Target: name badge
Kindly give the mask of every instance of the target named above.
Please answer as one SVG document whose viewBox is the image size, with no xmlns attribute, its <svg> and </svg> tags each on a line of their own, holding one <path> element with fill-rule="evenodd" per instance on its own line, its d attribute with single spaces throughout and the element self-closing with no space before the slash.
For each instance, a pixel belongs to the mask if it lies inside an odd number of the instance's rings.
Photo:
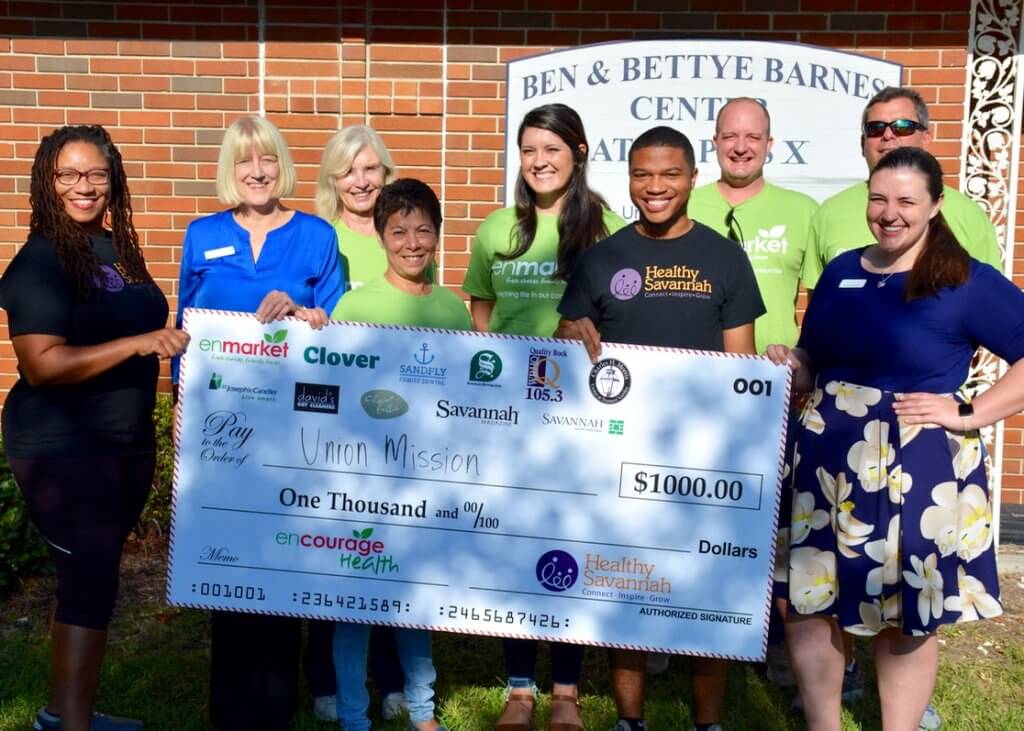
<svg viewBox="0 0 1024 731">
<path fill-rule="evenodd" d="M 867 279 L 842 279 L 839 284 L 839 288 L 861 288 L 865 287 Z"/>
<path fill-rule="evenodd" d="M 226 246 L 208 250 L 203 253 L 206 260 L 211 260 L 220 258 L 231 255 L 235 253 L 235 247 L 228 245 L 230 246 Z"/>
</svg>

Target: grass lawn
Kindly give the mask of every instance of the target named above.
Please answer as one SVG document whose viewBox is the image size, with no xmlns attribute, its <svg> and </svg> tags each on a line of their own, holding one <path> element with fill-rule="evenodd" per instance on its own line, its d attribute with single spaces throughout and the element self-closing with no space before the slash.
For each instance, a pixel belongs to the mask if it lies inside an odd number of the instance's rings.
<svg viewBox="0 0 1024 731">
<path fill-rule="evenodd" d="M 163 600 L 164 551 L 154 546 L 134 546 L 125 559 L 120 600 L 100 690 L 99 709 L 144 719 L 152 731 L 183 731 L 208 728 L 206 706 L 208 622 L 206 613 L 167 607 Z M 945 720 L 945 731 L 1016 731 L 1024 728 L 1024 576 L 1004 573 L 1001 584 L 1007 613 L 999 619 L 948 628 L 941 633 L 941 668 L 934 700 Z M 36 709 L 46 700 L 48 661 L 47 619 L 54 580 L 45 577 L 26 582 L 19 593 L 0 602 L 0 731 L 27 730 Z M 502 706 L 503 658 L 500 640 L 436 633 L 434 641 L 439 717 L 453 731 L 485 731 L 492 728 Z M 729 731 L 780 731 L 803 728 L 802 717 L 789 709 L 794 690 L 774 687 L 756 666 L 736 663 L 730 670 L 728 708 L 724 724 Z M 673 658 L 669 672 L 648 678 L 648 726 L 655 731 L 689 730 L 691 699 L 686 658 Z M 606 731 L 616 720 L 603 651 L 591 650 L 586 653 L 582 688 L 584 721 L 590 731 Z M 866 647 L 859 647 L 869 686 L 866 699 L 843 710 L 843 731 L 880 728 L 878 704 Z M 337 727 L 313 720 L 308 700 L 303 703 L 293 728 L 310 731 Z M 544 730 L 548 712 L 547 697 L 542 697 L 534 728 Z M 404 731 L 406 722 L 376 719 L 382 731 Z M 541 652 L 540 687 L 550 687 L 546 652 Z"/>
</svg>

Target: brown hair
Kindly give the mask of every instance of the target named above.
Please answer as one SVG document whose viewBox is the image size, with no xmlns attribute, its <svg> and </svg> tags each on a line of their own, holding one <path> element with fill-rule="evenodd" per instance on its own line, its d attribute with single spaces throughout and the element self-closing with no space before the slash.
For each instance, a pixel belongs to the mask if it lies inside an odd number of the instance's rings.
<svg viewBox="0 0 1024 731">
<path fill-rule="evenodd" d="M 940 211 L 929 223 L 924 246 L 913 265 L 904 288 L 905 301 L 938 294 L 942 288 L 961 286 L 967 282 L 970 271 L 970 256 L 954 235 Z M 943 174 L 940 164 L 928 151 L 914 147 L 900 147 L 885 154 L 872 171 L 869 179 L 884 169 L 907 169 L 915 171 L 925 177 L 927 191 L 933 203 L 943 197 Z"/>
</svg>

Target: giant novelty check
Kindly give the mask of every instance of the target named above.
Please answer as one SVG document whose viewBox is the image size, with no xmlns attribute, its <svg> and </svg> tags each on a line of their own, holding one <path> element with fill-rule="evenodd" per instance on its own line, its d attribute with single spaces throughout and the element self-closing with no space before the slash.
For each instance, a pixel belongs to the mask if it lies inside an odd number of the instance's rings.
<svg viewBox="0 0 1024 731">
<path fill-rule="evenodd" d="M 333 323 L 319 333 L 294 319 L 263 326 L 253 316 L 187 309 L 184 323 L 192 338 L 181 369 L 181 405 L 168 595 L 176 604 L 751 659 L 764 656 L 789 384 L 788 372 L 763 358 L 606 344 L 596 366 L 579 343 L 535 338 Z"/>
</svg>

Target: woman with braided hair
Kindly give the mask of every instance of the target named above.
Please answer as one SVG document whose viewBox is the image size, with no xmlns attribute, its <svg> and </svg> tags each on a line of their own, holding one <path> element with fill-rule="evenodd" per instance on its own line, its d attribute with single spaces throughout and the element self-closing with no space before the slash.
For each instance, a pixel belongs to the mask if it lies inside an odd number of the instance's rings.
<svg viewBox="0 0 1024 731">
<path fill-rule="evenodd" d="M 33 728 L 69 731 L 142 729 L 142 722 L 92 712 L 109 624 L 117 593 L 120 556 L 125 539 L 136 522 L 150 491 L 155 462 L 155 435 L 152 418 L 160 359 L 180 354 L 189 340 L 185 333 L 167 326 L 168 302 L 147 271 L 132 220 L 131 202 L 121 157 L 107 132 L 100 126 L 66 126 L 45 137 L 37 151 L 31 173 L 29 237 L 0 280 L 0 304 L 6 311 L 20 378 L 9 393 L 2 416 L 3 441 L 13 473 L 25 497 L 32 520 L 47 542 L 57 568 L 57 598 L 51 634 L 52 648 L 51 693 L 48 705 L 38 711 Z"/>
</svg>

